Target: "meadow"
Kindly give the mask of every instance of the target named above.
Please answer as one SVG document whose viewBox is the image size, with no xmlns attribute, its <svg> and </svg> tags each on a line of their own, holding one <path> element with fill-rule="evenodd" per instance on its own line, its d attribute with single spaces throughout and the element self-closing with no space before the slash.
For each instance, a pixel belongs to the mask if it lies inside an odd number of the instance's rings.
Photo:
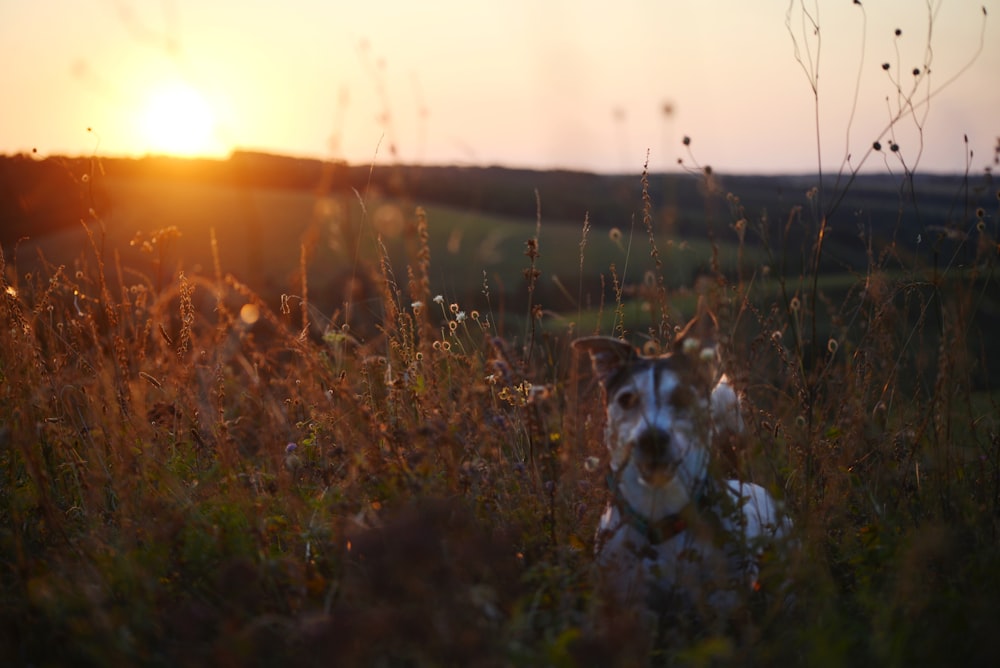
<svg viewBox="0 0 1000 668">
<path fill-rule="evenodd" d="M 900 179 L 865 197 L 871 211 L 905 211 L 951 222 L 925 244 L 891 239 L 903 215 L 843 213 L 828 218 L 851 232 L 822 241 L 826 226 L 811 183 L 764 208 L 770 194 L 733 179 L 732 190 L 712 190 L 708 171 L 688 181 L 705 205 L 695 212 L 650 198 L 649 179 L 635 177 L 637 197 L 618 219 L 546 219 L 546 191 L 522 193 L 525 215 L 490 213 L 367 189 L 320 193 L 105 177 L 110 209 L 94 212 L 77 226 L 4 249 L 0 379 L 0 537 L 3 555 L 0 655 L 7 665 L 625 665 L 647 661 L 669 665 L 995 665 L 1000 593 L 1000 418 L 992 341 L 997 325 L 998 192 L 986 176 L 978 190 L 948 184 L 943 212 L 909 194 Z M 720 317 L 725 364 L 747 398 L 748 436 L 737 450 L 718 454 L 720 468 L 768 487 L 795 521 L 795 544 L 768 569 L 793 583 L 794 604 L 755 598 L 724 636 L 684 628 L 645 657 L 632 629 L 600 616 L 592 582 L 593 531 L 606 498 L 601 398 L 585 360 L 573 358 L 569 341 L 592 332 L 626 337 L 647 351 L 664 349 L 700 299 Z"/>
</svg>

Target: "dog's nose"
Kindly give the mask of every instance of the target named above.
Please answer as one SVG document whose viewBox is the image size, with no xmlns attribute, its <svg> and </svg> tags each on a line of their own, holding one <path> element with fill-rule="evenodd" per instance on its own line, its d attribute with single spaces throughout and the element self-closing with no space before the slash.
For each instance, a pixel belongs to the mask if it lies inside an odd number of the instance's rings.
<svg viewBox="0 0 1000 668">
<path fill-rule="evenodd" d="M 662 463 L 669 463 L 672 458 L 670 447 L 671 437 L 668 432 L 661 430 L 648 430 L 641 435 L 636 442 L 636 446 L 643 457 L 647 459 L 651 462 Z"/>
</svg>

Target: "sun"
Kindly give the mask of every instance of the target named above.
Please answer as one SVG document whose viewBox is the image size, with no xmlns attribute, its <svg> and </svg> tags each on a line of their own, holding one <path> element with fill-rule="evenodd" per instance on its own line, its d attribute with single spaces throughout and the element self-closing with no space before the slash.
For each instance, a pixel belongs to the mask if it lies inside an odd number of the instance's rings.
<svg viewBox="0 0 1000 668">
<path fill-rule="evenodd" d="M 212 108 L 203 95 L 191 86 L 183 83 L 170 83 L 151 89 L 140 117 L 140 132 L 147 151 L 151 153 L 184 156 L 203 156 L 218 152 L 216 133 L 216 119 Z"/>
</svg>

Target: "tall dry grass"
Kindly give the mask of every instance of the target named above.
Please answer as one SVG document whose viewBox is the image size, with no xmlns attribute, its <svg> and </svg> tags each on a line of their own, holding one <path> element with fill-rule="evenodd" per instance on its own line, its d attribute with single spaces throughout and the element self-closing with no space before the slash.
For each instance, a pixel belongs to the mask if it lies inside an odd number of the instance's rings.
<svg viewBox="0 0 1000 668">
<path fill-rule="evenodd" d="M 592 531 L 605 499 L 600 397 L 567 343 L 578 333 L 533 302 L 517 333 L 499 332 L 486 285 L 481 304 L 456 304 L 433 292 L 427 216 L 417 208 L 410 222 L 418 240 L 402 281 L 386 256 L 367 279 L 379 286 L 378 311 L 367 339 L 309 309 L 306 286 L 272 306 L 216 264 L 213 277 L 176 273 L 168 283 L 127 270 L 102 248 L 99 220 L 87 224 L 92 244 L 75 266 L 20 276 L 14 266 L 2 266 L 2 503 L 4 657 L 15 663 L 407 663 L 564 664 L 628 660 L 627 631 L 595 616 L 591 575 Z M 996 396 L 986 376 L 991 332 L 980 329 L 996 259 L 996 215 L 979 211 L 969 223 L 983 251 L 974 270 L 889 269 L 890 256 L 875 256 L 850 288 L 829 298 L 814 277 L 740 268 L 741 281 L 715 272 L 697 287 L 721 319 L 727 368 L 747 394 L 749 436 L 736 450 L 716 453 L 729 472 L 765 485 L 784 501 L 795 521 L 797 547 L 770 568 L 793 581 L 794 611 L 767 605 L 721 636 L 690 629 L 656 646 L 655 660 L 674 662 L 900 663 L 934 659 L 982 662 L 995 655 L 1000 451 Z M 643 211 L 652 257 L 647 275 L 628 292 L 612 268 L 607 307 L 620 315 L 625 299 L 649 301 L 644 332 L 614 313 L 612 328 L 651 350 L 664 347 L 685 315 L 659 277 L 657 238 L 647 197 Z M 731 194 L 731 234 L 764 238 L 777 258 L 784 226 L 745 211 Z M 525 289 L 544 273 L 545 244 L 538 236 L 526 242 Z"/>
</svg>

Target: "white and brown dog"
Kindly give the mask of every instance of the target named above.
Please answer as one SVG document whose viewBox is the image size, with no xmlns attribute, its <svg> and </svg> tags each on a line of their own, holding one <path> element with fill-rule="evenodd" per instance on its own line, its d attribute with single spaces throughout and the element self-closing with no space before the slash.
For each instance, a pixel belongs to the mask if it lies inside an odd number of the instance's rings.
<svg viewBox="0 0 1000 668">
<path fill-rule="evenodd" d="M 613 496 L 601 519 L 597 535 L 596 555 L 605 594 L 620 605 L 643 606 L 650 612 L 719 619 L 732 615 L 758 586 L 760 560 L 766 548 L 787 534 L 791 526 L 769 493 L 758 484 L 718 479 L 710 474 L 711 443 L 724 432 L 743 432 L 739 397 L 726 376 L 719 373 L 717 352 L 712 341 L 692 335 L 697 321 L 692 321 L 669 354 L 652 357 L 638 354 L 629 343 L 606 337 L 586 337 L 573 342 L 574 348 L 589 353 L 595 373 L 605 391 L 607 404 L 605 440 L 610 453 L 609 487 Z"/>
</svg>

